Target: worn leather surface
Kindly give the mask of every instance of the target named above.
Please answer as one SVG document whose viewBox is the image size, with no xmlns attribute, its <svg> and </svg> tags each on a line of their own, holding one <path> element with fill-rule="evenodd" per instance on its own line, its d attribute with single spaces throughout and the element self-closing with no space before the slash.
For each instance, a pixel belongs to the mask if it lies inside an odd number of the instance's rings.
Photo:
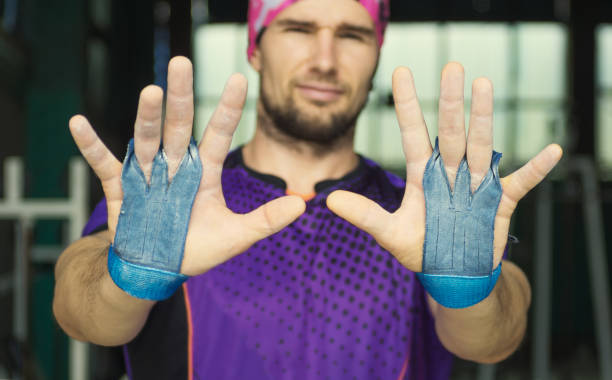
<svg viewBox="0 0 612 380">
<path fill-rule="evenodd" d="M 122 173 L 122 187 L 124 195 L 113 245 L 109 254 L 109 271 L 116 284 L 125 291 L 137 297 L 152 299 L 161 295 L 171 296 L 163 287 L 175 288 L 177 280 L 181 283 L 188 277 L 179 273 L 182 261 L 186 237 L 192 206 L 199 186 L 202 173 L 202 167 L 195 142 L 193 138 L 172 181 L 168 181 L 168 166 L 163 149 L 160 148 L 153 161 L 150 183 L 148 185 L 144 174 L 137 161 L 134 151 L 133 138 L 129 143 Z"/>
<path fill-rule="evenodd" d="M 423 257 L 423 271 L 418 275 L 426 289 L 439 303 L 449 307 L 466 307 L 478 302 L 487 296 L 493 288 L 499 274 L 493 272 L 493 245 L 495 217 L 502 193 L 498 170 L 501 153 L 493 151 L 490 168 L 478 188 L 472 193 L 470 188 L 471 178 L 467 161 L 464 156 L 459 166 L 452 191 L 444 167 L 437 140 L 435 149 L 426 167 L 423 182 L 426 206 L 426 230 Z"/>
</svg>

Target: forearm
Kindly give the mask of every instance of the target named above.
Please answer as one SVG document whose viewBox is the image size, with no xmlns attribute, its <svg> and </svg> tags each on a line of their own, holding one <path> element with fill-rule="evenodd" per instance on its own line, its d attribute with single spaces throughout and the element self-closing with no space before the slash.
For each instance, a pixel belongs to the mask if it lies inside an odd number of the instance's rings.
<svg viewBox="0 0 612 380">
<path fill-rule="evenodd" d="M 439 304 L 429 297 L 430 306 L 435 319 L 436 332 L 443 345 L 457 356 L 464 359 L 484 363 L 494 363 L 504 359 L 514 352 L 522 340 L 527 324 L 527 313 L 531 296 L 529 283 L 521 270 L 513 263 L 504 260 L 503 268 L 495 288 L 488 297 L 476 305 L 463 309 L 450 309 Z"/>
<path fill-rule="evenodd" d="M 119 345 L 128 342 L 136 336 L 144 324 L 154 302 L 135 298 L 129 295 L 117 287 L 109 276 L 106 262 L 110 239 L 107 231 L 80 240 L 69 246 L 62 254 L 56 265 L 55 271 L 56 281 L 53 308 L 54 314 L 59 324 L 67 334 L 76 339 L 87 341 L 101 345 Z"/>
</svg>

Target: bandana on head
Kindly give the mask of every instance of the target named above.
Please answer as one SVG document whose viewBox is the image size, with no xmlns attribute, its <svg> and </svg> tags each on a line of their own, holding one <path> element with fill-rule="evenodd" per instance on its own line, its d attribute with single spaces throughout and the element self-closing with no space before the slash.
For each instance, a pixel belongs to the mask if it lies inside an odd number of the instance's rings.
<svg viewBox="0 0 612 380">
<path fill-rule="evenodd" d="M 248 14 L 248 34 L 249 42 L 247 50 L 248 59 L 252 56 L 256 46 L 256 41 L 259 33 L 272 22 L 281 11 L 299 0 L 250 0 Z M 384 36 L 384 32 L 388 22 L 390 13 L 389 0 L 356 0 L 368 11 L 374 22 L 377 36 L 378 46 L 382 46 Z"/>
</svg>

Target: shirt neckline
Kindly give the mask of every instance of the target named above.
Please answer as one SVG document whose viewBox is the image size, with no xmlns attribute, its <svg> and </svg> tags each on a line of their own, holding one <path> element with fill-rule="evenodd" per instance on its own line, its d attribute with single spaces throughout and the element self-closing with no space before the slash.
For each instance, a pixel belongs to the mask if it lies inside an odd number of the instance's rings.
<svg viewBox="0 0 612 380">
<path fill-rule="evenodd" d="M 367 167 L 366 162 L 363 156 L 357 153 L 358 159 L 358 164 L 355 169 L 354 169 L 340 178 L 331 179 L 327 179 L 320 181 L 315 184 L 315 192 L 317 195 L 333 188 L 340 184 L 360 176 L 365 172 Z M 285 192 L 287 192 L 287 184 L 282 178 L 268 173 L 262 173 L 251 168 L 245 164 L 242 150 L 244 146 L 241 146 L 236 149 L 236 156 L 237 164 L 244 168 L 249 175 L 262 181 L 270 184 L 281 189 Z"/>
</svg>

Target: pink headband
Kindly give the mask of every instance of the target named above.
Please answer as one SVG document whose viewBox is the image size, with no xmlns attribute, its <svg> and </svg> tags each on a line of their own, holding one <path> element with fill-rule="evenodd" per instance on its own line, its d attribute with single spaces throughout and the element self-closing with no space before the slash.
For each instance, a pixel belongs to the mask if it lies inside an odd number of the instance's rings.
<svg viewBox="0 0 612 380">
<path fill-rule="evenodd" d="M 299 0 L 250 0 L 248 14 L 248 35 L 249 41 L 247 55 L 249 59 L 255 50 L 257 37 L 261 30 L 269 25 L 281 11 Z M 371 16 L 374 22 L 379 46 L 382 46 L 385 29 L 390 15 L 389 0 L 356 0 L 362 4 Z"/>
</svg>

